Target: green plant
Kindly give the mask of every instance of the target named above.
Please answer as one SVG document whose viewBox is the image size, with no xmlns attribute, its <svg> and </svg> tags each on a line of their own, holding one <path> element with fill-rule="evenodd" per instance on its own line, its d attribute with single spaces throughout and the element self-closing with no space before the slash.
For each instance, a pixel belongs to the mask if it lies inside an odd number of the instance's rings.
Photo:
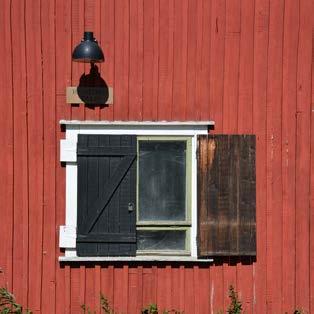
<svg viewBox="0 0 314 314">
<path fill-rule="evenodd" d="M 101 309 L 103 314 L 115 314 L 114 310 L 113 310 L 109 304 L 109 302 L 105 296 L 101 293 L 100 294 L 100 303 Z M 91 310 L 89 307 L 84 304 L 82 306 L 81 304 L 82 311 L 83 309 L 83 314 L 95 314 L 96 312 Z"/>
<path fill-rule="evenodd" d="M 27 309 L 24 312 L 22 306 L 16 302 L 14 295 L 11 293 L 5 288 L 0 288 L 0 314 L 29 314 L 33 313 L 31 311 Z"/>
<path fill-rule="evenodd" d="M 158 309 L 156 304 L 149 304 L 147 307 L 142 310 L 142 314 L 158 314 Z"/>
<path fill-rule="evenodd" d="M 182 314 L 184 313 L 177 310 L 174 309 L 170 310 L 166 310 L 166 309 L 161 312 L 160 313 L 157 306 L 158 305 L 153 303 L 151 304 L 150 304 L 146 307 L 142 309 L 141 313 L 144 314 L 160 314 L 158 313 L 167 314 Z"/>
<path fill-rule="evenodd" d="M 241 314 L 242 312 L 242 302 L 239 300 L 238 295 L 233 286 L 231 285 L 230 284 L 229 291 L 229 297 L 231 301 L 231 303 L 228 308 L 227 313 L 230 314 Z"/>
<path fill-rule="evenodd" d="M 82 305 L 81 306 L 81 307 L 83 311 L 84 314 L 94 314 L 97 312 L 94 311 L 93 313 L 88 306 L 87 308 L 85 304 L 84 304 Z"/>
<path fill-rule="evenodd" d="M 100 294 L 100 302 L 101 308 L 104 314 L 113 314 L 115 313 L 113 309 L 111 308 L 107 299 L 101 292 Z"/>
</svg>

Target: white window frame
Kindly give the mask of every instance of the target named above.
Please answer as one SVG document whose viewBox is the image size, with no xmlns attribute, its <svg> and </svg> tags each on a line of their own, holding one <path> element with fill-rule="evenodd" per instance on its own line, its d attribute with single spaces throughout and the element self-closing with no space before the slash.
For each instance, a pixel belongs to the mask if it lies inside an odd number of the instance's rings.
<svg viewBox="0 0 314 314">
<path fill-rule="evenodd" d="M 77 204 L 77 142 L 78 134 L 130 135 L 145 136 L 182 136 L 191 137 L 192 141 L 192 152 L 191 203 L 191 234 L 190 239 L 191 257 L 166 257 L 168 258 L 147 256 L 147 258 L 140 256 L 132 259 L 136 260 L 185 260 L 190 261 L 197 260 L 197 243 L 196 239 L 197 235 L 197 135 L 208 134 L 209 127 L 214 125 L 214 121 L 205 121 L 167 122 L 163 121 L 159 122 L 105 121 L 89 121 L 61 120 L 60 124 L 65 126 L 66 131 L 65 138 L 60 141 L 60 161 L 66 163 L 66 206 L 65 225 L 60 226 L 59 243 L 59 247 L 65 249 L 65 255 L 59 258 L 60 261 L 117 260 L 130 260 L 130 257 L 125 258 L 95 257 L 78 257 L 76 251 Z"/>
</svg>

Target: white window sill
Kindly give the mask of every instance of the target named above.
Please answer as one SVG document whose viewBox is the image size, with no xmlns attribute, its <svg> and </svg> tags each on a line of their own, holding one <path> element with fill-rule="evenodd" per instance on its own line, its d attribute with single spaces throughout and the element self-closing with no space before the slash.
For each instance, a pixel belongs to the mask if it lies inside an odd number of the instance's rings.
<svg viewBox="0 0 314 314">
<path fill-rule="evenodd" d="M 205 259 L 199 259 L 194 257 L 188 256 L 146 256 L 124 257 L 120 256 L 114 257 L 77 257 L 59 256 L 59 262 L 185 262 L 204 263 L 208 263 L 213 262 L 213 258 Z"/>
</svg>

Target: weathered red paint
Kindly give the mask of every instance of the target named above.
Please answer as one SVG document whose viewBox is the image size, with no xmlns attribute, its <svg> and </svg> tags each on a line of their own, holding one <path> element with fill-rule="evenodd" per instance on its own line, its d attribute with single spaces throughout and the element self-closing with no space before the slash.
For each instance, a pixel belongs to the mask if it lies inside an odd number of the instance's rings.
<svg viewBox="0 0 314 314">
<path fill-rule="evenodd" d="M 313 206 L 314 202 L 313 145 L 313 60 L 312 56 L 313 2 L 309 0 L 252 1 L 206 0 L 131 0 L 94 0 L 50 1 L 2 0 L 0 4 L 0 26 L 3 46 L 0 50 L 0 119 L 1 139 L 0 170 L 2 181 L 0 187 L 1 218 L 0 223 L 0 283 L 14 292 L 18 300 L 36 313 L 79 313 L 81 304 L 85 303 L 99 312 L 98 296 L 101 290 L 117 311 L 130 314 L 138 313 L 144 305 L 157 301 L 161 307 L 183 310 L 187 313 L 214 313 L 227 307 L 228 301 L 227 291 L 229 284 L 234 284 L 248 313 L 290 313 L 297 307 L 309 312 L 314 312 Z M 65 136 L 58 123 L 59 119 L 128 120 L 215 120 L 215 133 L 252 133 L 257 135 L 257 260 L 218 259 L 210 266 L 158 264 L 106 264 L 67 266 L 61 267 L 57 259 L 62 253 L 58 247 L 58 226 L 65 223 L 65 170 L 58 161 L 59 139 Z M 104 50 L 106 62 L 100 66 L 101 75 L 114 89 L 114 105 L 106 107 L 69 106 L 65 101 L 65 87 L 77 84 L 82 73 L 89 70 L 88 66 L 71 62 L 71 49 L 81 39 L 84 29 L 94 31 Z"/>
</svg>

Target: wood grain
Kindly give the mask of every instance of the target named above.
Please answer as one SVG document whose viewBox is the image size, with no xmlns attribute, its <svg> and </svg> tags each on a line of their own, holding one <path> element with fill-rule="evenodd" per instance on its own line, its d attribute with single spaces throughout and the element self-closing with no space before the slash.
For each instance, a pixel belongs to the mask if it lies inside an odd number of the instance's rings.
<svg viewBox="0 0 314 314">
<path fill-rule="evenodd" d="M 235 256 L 256 255 L 255 207 L 256 209 L 255 185 L 255 137 L 251 135 L 210 135 L 208 136 L 199 136 L 199 148 L 198 152 L 199 164 L 198 196 L 199 204 L 199 252 L 200 256 Z"/>
</svg>

